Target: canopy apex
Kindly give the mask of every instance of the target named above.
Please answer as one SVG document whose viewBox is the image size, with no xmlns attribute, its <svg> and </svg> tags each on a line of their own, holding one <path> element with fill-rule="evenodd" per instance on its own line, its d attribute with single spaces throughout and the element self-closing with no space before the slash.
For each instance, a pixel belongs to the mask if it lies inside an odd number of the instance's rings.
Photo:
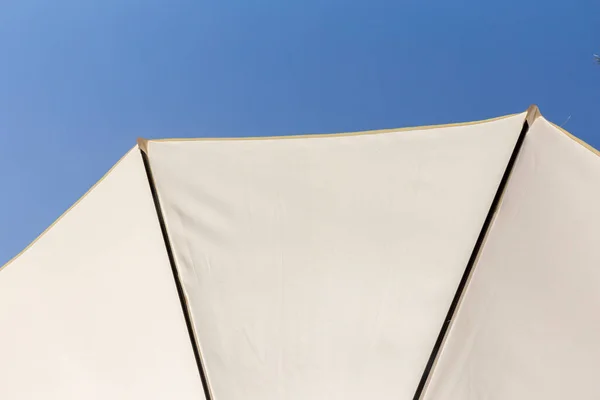
<svg viewBox="0 0 600 400">
<path fill-rule="evenodd" d="M 137 144 L 143 153 L 148 154 L 148 144 L 149 140 L 144 138 L 138 137 L 137 140 Z"/>
<path fill-rule="evenodd" d="M 531 126 L 536 119 L 541 116 L 540 110 L 539 109 L 537 105 L 533 104 L 532 103 L 527 110 L 526 120 L 529 126 L 531 127 Z"/>
</svg>

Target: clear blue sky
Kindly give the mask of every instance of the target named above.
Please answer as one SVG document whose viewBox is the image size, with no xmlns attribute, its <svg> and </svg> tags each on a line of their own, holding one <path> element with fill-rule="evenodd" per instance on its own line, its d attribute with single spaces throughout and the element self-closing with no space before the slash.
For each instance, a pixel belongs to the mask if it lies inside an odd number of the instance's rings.
<svg viewBox="0 0 600 400">
<path fill-rule="evenodd" d="M 532 103 L 538 104 L 545 116 L 559 125 L 572 116 L 564 127 L 596 147 L 600 147 L 600 66 L 593 64 L 592 53 L 600 53 L 600 1 L 518 1 L 442 0 L 416 1 L 239 0 L 235 1 L 169 0 L 3 0 L 0 9 L 0 264 L 15 255 L 96 182 L 135 142 L 136 137 L 244 136 L 351 131 L 475 120 L 523 111 Z"/>
</svg>

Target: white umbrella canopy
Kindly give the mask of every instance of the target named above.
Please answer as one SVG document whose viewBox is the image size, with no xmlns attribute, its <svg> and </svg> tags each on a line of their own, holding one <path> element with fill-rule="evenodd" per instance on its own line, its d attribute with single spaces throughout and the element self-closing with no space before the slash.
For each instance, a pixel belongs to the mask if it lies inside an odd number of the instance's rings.
<svg viewBox="0 0 600 400">
<path fill-rule="evenodd" d="M 127 153 L 113 169 L 81 199 L 22 253 L 0 269 L 0 397 L 7 400 L 20 399 L 202 399 L 203 392 L 171 270 L 140 152 L 137 147 Z"/>
<path fill-rule="evenodd" d="M 600 340 L 600 223 L 600 156 L 542 118 L 537 118 L 526 136 L 502 200 L 458 310 L 428 387 L 426 399 L 593 399 L 600 398 Z"/>
<path fill-rule="evenodd" d="M 534 106 L 528 112 L 472 123 L 344 134 L 244 139 L 174 139 L 141 141 L 104 178 L 29 247 L 0 271 L 0 396 L 7 399 L 192 399 L 221 400 L 254 399 L 564 399 L 568 393 L 580 398 L 598 398 L 600 389 L 593 380 L 600 348 L 594 339 L 600 334 L 600 259 L 593 244 L 599 236 L 600 158 L 542 117 Z"/>
</svg>

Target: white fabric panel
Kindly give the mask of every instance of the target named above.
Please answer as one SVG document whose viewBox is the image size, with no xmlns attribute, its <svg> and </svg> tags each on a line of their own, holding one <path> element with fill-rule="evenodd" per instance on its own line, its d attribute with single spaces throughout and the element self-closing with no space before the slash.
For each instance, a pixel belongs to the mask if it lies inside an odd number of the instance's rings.
<svg viewBox="0 0 600 400">
<path fill-rule="evenodd" d="M 0 270 L 0 400 L 82 400 L 204 399 L 203 390 L 154 207 L 140 152 L 137 146 L 127 154 L 110 173 L 22 254 Z"/>
<path fill-rule="evenodd" d="M 600 399 L 600 157 L 570 138 L 542 118 L 538 118 L 527 135 L 508 184 L 500 207 L 434 372 L 424 398 L 430 400 L 529 400 Z"/>
<path fill-rule="evenodd" d="M 149 155 L 176 260 L 191 307 L 196 332 L 215 400 L 411 399 L 480 230 L 523 123 L 524 114 L 487 123 L 374 134 L 240 140 L 150 141 Z"/>
</svg>

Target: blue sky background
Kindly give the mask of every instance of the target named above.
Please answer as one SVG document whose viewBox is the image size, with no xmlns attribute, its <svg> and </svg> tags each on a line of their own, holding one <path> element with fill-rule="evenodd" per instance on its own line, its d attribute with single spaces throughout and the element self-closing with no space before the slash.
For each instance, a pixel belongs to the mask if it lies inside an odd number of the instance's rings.
<svg viewBox="0 0 600 400">
<path fill-rule="evenodd" d="M 136 137 L 243 136 L 338 132 L 467 121 L 524 111 L 532 102 L 538 104 L 544 116 L 561 125 L 571 116 L 565 128 L 594 146 L 600 148 L 600 66 L 593 64 L 592 53 L 600 53 L 600 1 L 521 1 L 440 0 L 418 1 L 259 0 L 217 1 L 185 0 L 2 0 L 0 8 L 0 264 L 11 258 L 48 226 L 106 172 L 135 142 Z"/>
</svg>

